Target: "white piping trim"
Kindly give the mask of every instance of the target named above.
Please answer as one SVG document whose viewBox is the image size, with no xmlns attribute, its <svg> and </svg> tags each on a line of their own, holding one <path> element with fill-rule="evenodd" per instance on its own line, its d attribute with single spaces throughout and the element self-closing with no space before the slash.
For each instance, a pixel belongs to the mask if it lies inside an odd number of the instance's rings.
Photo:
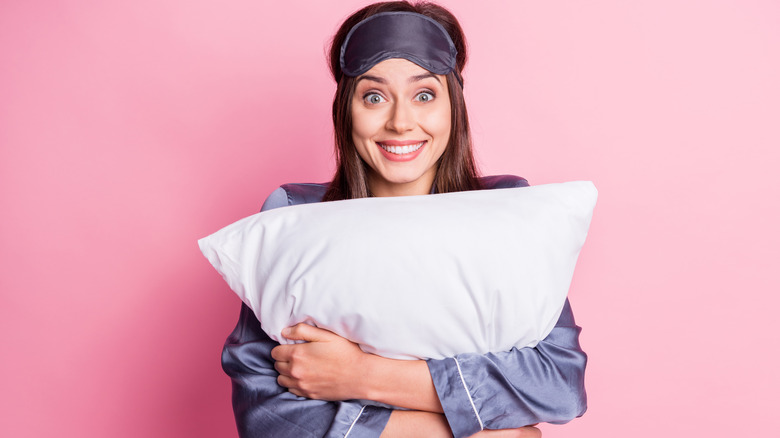
<svg viewBox="0 0 780 438">
<path fill-rule="evenodd" d="M 459 363 L 456 358 L 452 357 L 456 364 L 458 373 L 471 405 L 480 426 L 480 430 L 484 430 L 484 426 L 482 421 L 479 415 L 473 400 L 470 393 L 469 389 L 463 377 Z"/>
<path fill-rule="evenodd" d="M 347 438 L 354 426 L 362 414 L 362 413 L 365 408 L 365 406 L 362 406 L 361 409 L 355 419 L 352 423 L 344 436 L 344 438 Z"/>
</svg>

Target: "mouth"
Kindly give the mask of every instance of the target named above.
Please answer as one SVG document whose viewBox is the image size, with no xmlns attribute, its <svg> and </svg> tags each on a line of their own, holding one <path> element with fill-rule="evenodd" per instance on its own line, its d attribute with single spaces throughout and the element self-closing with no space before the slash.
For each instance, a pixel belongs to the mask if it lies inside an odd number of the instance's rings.
<svg viewBox="0 0 780 438">
<path fill-rule="evenodd" d="M 426 141 L 417 142 L 408 144 L 397 144 L 402 142 L 392 141 L 394 142 L 377 142 L 377 145 L 385 151 L 391 154 L 402 156 L 416 152 L 425 145 Z M 389 144 L 394 143 L 396 144 Z"/>
</svg>

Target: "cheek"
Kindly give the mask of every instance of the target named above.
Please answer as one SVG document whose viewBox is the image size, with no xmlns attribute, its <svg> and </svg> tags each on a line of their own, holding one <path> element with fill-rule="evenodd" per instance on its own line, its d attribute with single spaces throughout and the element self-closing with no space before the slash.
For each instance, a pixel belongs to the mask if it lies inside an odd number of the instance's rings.
<svg viewBox="0 0 780 438">
<path fill-rule="evenodd" d="M 357 131 L 354 127 L 353 129 L 352 136 L 354 147 L 358 155 L 364 160 L 368 160 L 367 147 L 365 141 L 365 137 L 359 133 Z"/>
<path fill-rule="evenodd" d="M 451 127 L 451 112 L 448 106 L 437 111 L 429 113 L 421 120 L 421 124 L 428 133 L 435 136 L 438 140 L 446 142 L 449 138 Z"/>
<path fill-rule="evenodd" d="M 353 110 L 352 115 L 352 140 L 355 148 L 359 156 L 365 161 L 369 162 L 368 143 L 372 135 L 369 121 L 365 114 L 361 114 Z"/>
<path fill-rule="evenodd" d="M 447 139 L 449 138 L 451 129 L 451 112 L 449 108 L 448 108 L 444 115 L 440 120 L 442 133 L 444 133 Z"/>
<path fill-rule="evenodd" d="M 359 111 L 352 111 L 352 131 L 353 139 L 356 144 L 364 141 L 371 137 L 376 130 L 375 126 L 376 122 L 369 114 Z"/>
</svg>

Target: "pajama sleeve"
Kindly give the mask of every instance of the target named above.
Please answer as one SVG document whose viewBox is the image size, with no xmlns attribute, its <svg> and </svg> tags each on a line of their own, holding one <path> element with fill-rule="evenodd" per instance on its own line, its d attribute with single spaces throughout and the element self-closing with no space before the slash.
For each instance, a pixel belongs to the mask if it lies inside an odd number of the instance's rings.
<svg viewBox="0 0 780 438">
<path fill-rule="evenodd" d="M 532 348 L 513 349 L 507 352 L 483 354 L 463 354 L 439 360 L 428 360 L 428 366 L 446 417 L 455 438 L 467 437 L 483 429 L 503 429 L 520 427 L 541 422 L 564 423 L 583 414 L 586 409 L 586 395 L 584 385 L 584 373 L 587 357 L 580 347 L 578 338 L 581 329 L 575 323 L 570 304 L 567 300 L 557 324 L 545 339 Z"/>
<path fill-rule="evenodd" d="M 232 402 L 239 435 L 243 438 L 273 437 L 278 438 L 316 438 L 326 437 L 373 438 L 379 437 L 387 422 L 391 411 L 382 407 L 365 406 L 355 401 L 330 402 L 295 396 L 277 383 L 277 374 L 270 351 L 278 344 L 265 334 L 253 312 L 242 303 L 238 324 L 225 343 L 222 355 L 222 366 L 232 381 Z M 263 206 L 263 211 L 288 205 L 288 195 L 282 187 L 270 195 Z"/>
</svg>

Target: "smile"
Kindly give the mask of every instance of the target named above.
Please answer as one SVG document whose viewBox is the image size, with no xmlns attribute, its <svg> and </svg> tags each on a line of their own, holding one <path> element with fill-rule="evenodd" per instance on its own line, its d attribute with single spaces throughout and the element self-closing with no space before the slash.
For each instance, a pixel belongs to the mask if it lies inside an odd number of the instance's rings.
<svg viewBox="0 0 780 438">
<path fill-rule="evenodd" d="M 381 143 L 377 143 L 383 150 L 392 154 L 398 155 L 402 155 L 409 154 L 415 152 L 421 148 L 427 141 L 423 141 L 418 143 L 407 145 L 400 146 L 394 145 L 388 145 Z"/>
</svg>

